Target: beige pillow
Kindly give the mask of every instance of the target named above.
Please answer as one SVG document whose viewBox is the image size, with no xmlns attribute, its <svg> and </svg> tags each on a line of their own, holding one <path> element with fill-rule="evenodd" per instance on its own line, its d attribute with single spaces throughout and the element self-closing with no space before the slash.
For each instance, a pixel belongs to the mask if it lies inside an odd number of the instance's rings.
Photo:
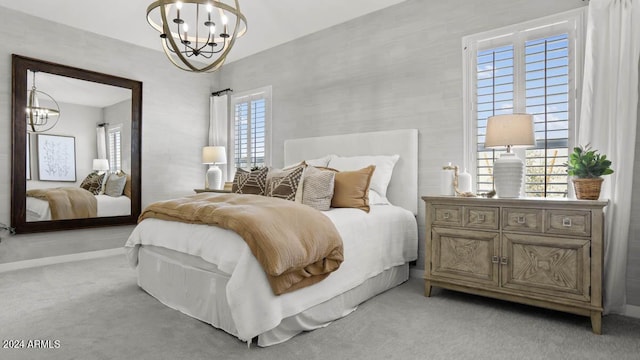
<svg viewBox="0 0 640 360">
<path fill-rule="evenodd" d="M 336 172 L 332 171 L 325 171 L 309 165 L 304 172 L 304 179 L 302 195 L 302 203 L 321 211 L 326 211 L 330 209 L 332 199 L 334 191 L 334 183 Z"/>
<path fill-rule="evenodd" d="M 234 179 L 232 189 L 233 193 L 247 194 L 266 195 L 266 181 L 268 170 L 267 166 L 259 169 L 249 172 L 242 169 L 237 169 Z"/>
<path fill-rule="evenodd" d="M 279 198 L 287 200 L 294 201 L 296 196 L 297 191 L 301 183 L 302 176 L 305 166 L 303 165 L 302 165 L 288 169 L 270 169 L 267 178 L 267 196 Z"/>
<path fill-rule="evenodd" d="M 337 172 L 335 176 L 334 187 L 334 192 L 331 203 L 331 207 L 338 208 L 357 208 L 367 212 L 370 210 L 369 205 L 368 194 L 370 182 L 375 169 L 375 165 L 371 165 L 362 169 L 353 171 L 345 171 Z"/>
<path fill-rule="evenodd" d="M 128 196 L 126 197 L 131 198 L 132 185 L 131 182 L 131 175 L 128 174 L 123 171 L 119 171 L 117 175 L 124 176 L 122 175 L 126 176 L 126 181 L 125 186 L 123 191 L 123 195 Z"/>
<path fill-rule="evenodd" d="M 126 175 L 120 176 L 116 174 L 112 174 L 108 177 L 104 192 L 105 196 L 106 195 L 114 197 L 118 197 L 122 196 L 125 187 L 126 181 Z"/>
</svg>

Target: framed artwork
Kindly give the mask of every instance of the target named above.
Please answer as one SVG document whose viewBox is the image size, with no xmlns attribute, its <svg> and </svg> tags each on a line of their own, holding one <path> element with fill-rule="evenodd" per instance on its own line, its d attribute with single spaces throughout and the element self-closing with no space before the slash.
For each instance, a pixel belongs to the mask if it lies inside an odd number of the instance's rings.
<svg viewBox="0 0 640 360">
<path fill-rule="evenodd" d="M 39 180 L 44 181 L 61 181 L 76 182 L 75 137 L 54 135 L 37 134 L 38 170 Z"/>
<path fill-rule="evenodd" d="M 31 134 L 27 133 L 26 144 L 26 180 L 31 180 L 31 170 L 30 151 L 30 135 Z"/>
</svg>

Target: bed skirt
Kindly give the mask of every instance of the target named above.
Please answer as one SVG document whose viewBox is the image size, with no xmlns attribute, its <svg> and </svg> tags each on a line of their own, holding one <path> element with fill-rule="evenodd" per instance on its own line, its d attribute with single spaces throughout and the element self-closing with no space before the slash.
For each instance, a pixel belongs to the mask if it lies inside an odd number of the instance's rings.
<svg viewBox="0 0 640 360">
<path fill-rule="evenodd" d="M 226 285 L 229 279 L 229 275 L 219 270 L 216 266 L 197 257 L 156 246 L 142 246 L 139 250 L 137 272 L 139 286 L 162 303 L 187 315 L 207 323 L 237 337 L 237 329 L 230 312 L 226 297 Z M 309 331 L 326 326 L 333 321 L 343 317 L 354 311 L 359 304 L 374 296 L 407 281 L 409 274 L 408 263 L 389 269 L 367 280 L 355 288 L 293 316 L 284 319 L 277 327 L 259 335 L 258 346 L 269 346 L 283 342 L 303 331 Z"/>
</svg>

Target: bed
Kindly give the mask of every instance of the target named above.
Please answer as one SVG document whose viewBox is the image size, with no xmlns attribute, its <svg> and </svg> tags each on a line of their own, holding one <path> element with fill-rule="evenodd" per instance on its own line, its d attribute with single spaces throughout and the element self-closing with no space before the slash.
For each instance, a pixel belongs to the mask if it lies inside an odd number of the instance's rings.
<svg viewBox="0 0 640 360">
<path fill-rule="evenodd" d="M 114 197 L 106 195 L 95 195 L 97 202 L 97 217 L 122 216 L 126 216 L 131 214 L 131 201 L 129 197 L 125 196 Z M 52 220 L 51 210 L 48 201 L 29 196 L 27 196 L 26 203 L 26 221 L 30 222 L 37 221 L 47 221 Z"/>
<path fill-rule="evenodd" d="M 269 346 L 283 342 L 301 332 L 323 327 L 355 310 L 360 303 L 407 280 L 409 276 L 409 262 L 417 258 L 417 225 L 415 217 L 418 205 L 417 176 L 418 132 L 413 129 L 286 140 L 284 146 L 284 164 L 290 164 L 331 154 L 343 156 L 399 154 L 399 158 L 395 166 L 386 194 L 392 205 L 371 205 L 369 213 L 356 209 L 333 209 L 322 213 L 331 220 L 339 232 L 344 244 L 344 260 L 339 269 L 323 280 L 311 286 L 276 296 L 267 282 L 266 275 L 244 241 L 234 232 L 212 226 L 174 222 L 156 219 L 146 219 L 137 226 L 125 245 L 128 259 L 137 272 L 139 286 L 164 304 L 225 331 L 248 343 L 257 338 L 258 346 Z"/>
</svg>

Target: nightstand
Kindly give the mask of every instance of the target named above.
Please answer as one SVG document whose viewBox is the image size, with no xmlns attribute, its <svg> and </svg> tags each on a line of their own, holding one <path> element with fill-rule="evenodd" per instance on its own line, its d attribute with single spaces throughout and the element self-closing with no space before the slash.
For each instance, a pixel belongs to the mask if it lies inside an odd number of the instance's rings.
<svg viewBox="0 0 640 360">
<path fill-rule="evenodd" d="M 603 255 L 603 233 L 604 219 L 603 210 L 608 201 L 553 199 L 493 199 L 435 196 L 425 196 L 426 220 L 425 295 L 430 297 L 433 286 L 563 311 L 590 317 L 594 334 L 601 334 Z"/>
<path fill-rule="evenodd" d="M 231 190 L 217 189 L 194 189 L 195 192 L 198 193 L 210 192 L 217 193 L 231 193 Z"/>
</svg>

